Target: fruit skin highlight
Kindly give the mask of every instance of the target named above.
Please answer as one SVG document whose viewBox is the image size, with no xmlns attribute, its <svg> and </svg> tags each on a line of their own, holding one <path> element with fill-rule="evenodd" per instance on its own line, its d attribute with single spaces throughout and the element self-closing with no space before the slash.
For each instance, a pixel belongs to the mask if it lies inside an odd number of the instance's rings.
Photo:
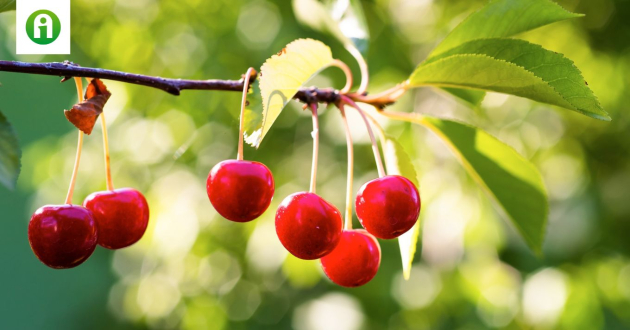
<svg viewBox="0 0 630 330">
<path fill-rule="evenodd" d="M 123 188 L 114 190 L 97 192 L 90 195 L 84 200 L 84 207 L 91 211 L 95 220 L 98 231 L 98 244 L 109 249 L 118 249 L 130 246 L 142 238 L 146 230 L 149 219 L 149 208 L 146 199 L 139 191 L 129 188 Z"/>
<path fill-rule="evenodd" d="M 337 246 L 333 251 L 321 259 L 322 268 L 330 280 L 336 284 L 346 287 L 356 287 L 364 285 L 374 278 L 379 268 L 381 259 L 381 251 L 379 243 L 373 235 L 364 230 L 344 230 Z"/>
<path fill-rule="evenodd" d="M 364 228 L 370 233 L 378 238 L 385 239 L 392 239 L 398 237 L 412 228 L 418 219 L 421 206 L 421 201 L 419 193 L 416 187 L 411 181 L 404 177 L 396 175 L 388 175 L 373 180 L 366 183 L 360 188 L 356 200 L 356 212 L 359 219 Z"/>
<path fill-rule="evenodd" d="M 207 191 L 210 201 L 218 213 L 227 219 L 236 222 L 246 222 L 254 220 L 264 213 L 271 203 L 274 194 L 275 188 L 273 177 L 271 172 L 264 164 L 252 161 L 236 160 L 225 160 L 214 166 L 210 172 L 207 179 Z"/>
<path fill-rule="evenodd" d="M 275 223 L 277 235 L 285 248 L 292 254 L 298 258 L 306 260 L 318 259 L 330 253 L 337 245 L 341 236 L 342 228 L 342 218 L 338 209 L 314 193 L 306 192 L 299 192 L 290 195 L 283 200 L 277 210 Z"/>
<path fill-rule="evenodd" d="M 60 269 L 72 268 L 78 266 L 90 257 L 97 245 L 97 230 L 96 223 L 91 212 L 83 207 L 75 205 L 47 205 L 40 208 L 33 214 L 28 227 L 28 237 L 31 248 L 40 261 L 51 268 Z"/>
</svg>

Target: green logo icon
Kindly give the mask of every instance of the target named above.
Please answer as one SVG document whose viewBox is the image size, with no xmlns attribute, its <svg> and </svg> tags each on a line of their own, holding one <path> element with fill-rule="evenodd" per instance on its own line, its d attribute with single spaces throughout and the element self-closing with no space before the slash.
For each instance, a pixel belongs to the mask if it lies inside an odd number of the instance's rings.
<svg viewBox="0 0 630 330">
<path fill-rule="evenodd" d="M 48 10 L 38 10 L 30 15 L 26 22 L 26 32 L 30 39 L 34 42 L 41 45 L 46 45 L 55 41 L 59 36 L 61 29 L 61 24 L 59 18 L 52 12 Z"/>
</svg>

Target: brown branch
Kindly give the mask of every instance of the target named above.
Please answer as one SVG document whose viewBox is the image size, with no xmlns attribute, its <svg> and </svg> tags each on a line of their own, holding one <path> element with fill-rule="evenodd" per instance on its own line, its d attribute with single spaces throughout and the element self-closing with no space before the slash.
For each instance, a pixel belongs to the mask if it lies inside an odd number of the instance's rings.
<svg viewBox="0 0 630 330">
<path fill-rule="evenodd" d="M 193 80 L 165 78 L 97 68 L 82 67 L 68 61 L 62 62 L 35 63 L 12 61 L 0 61 L 0 71 L 55 76 L 63 77 L 62 82 L 72 77 L 80 77 L 97 78 L 117 81 L 160 89 L 173 95 L 180 95 L 182 90 L 207 90 L 234 91 L 243 92 L 244 77 L 239 80 L 220 80 L 216 79 L 206 80 Z M 337 103 L 340 99 L 340 92 L 331 88 L 300 88 L 294 98 L 306 104 L 319 103 Z M 364 95 L 354 94 L 346 95 L 355 101 L 371 104 L 378 108 L 382 108 L 392 102 L 385 98 L 370 99 Z M 249 78 L 250 84 L 257 79 L 257 72 L 253 71 Z"/>
</svg>

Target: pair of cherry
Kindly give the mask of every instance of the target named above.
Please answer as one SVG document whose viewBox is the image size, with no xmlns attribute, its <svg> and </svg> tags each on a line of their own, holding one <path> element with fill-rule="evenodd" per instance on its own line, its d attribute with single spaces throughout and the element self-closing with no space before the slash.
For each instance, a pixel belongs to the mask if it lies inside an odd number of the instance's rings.
<svg viewBox="0 0 630 330">
<path fill-rule="evenodd" d="M 307 192 L 294 193 L 285 198 L 277 210 L 275 223 L 277 235 L 285 248 L 296 257 L 307 260 L 320 259 L 325 273 L 334 283 L 348 287 L 356 287 L 369 282 L 375 275 L 380 264 L 381 254 L 379 245 L 375 237 L 386 239 L 396 238 L 411 229 L 418 218 L 421 203 L 418 190 L 412 182 L 402 176 L 388 175 L 368 182 L 361 187 L 356 200 L 357 215 L 365 230 L 342 230 L 342 218 L 338 209 L 315 193 Z M 253 220 L 260 216 L 270 205 L 274 192 L 274 183 L 272 174 L 265 165 L 257 162 L 238 160 L 227 160 L 216 165 L 211 171 L 207 180 L 207 190 L 209 198 L 218 213 L 229 220 L 237 222 L 245 222 Z"/>
<path fill-rule="evenodd" d="M 149 209 L 146 200 L 142 194 L 136 190 L 127 188 L 117 190 L 96 192 L 87 197 L 82 206 L 69 204 L 63 205 L 47 205 L 40 208 L 33 214 L 28 227 L 28 238 L 33 251 L 40 261 L 52 268 L 60 269 L 76 267 L 89 258 L 95 249 L 97 244 L 109 249 L 118 249 L 126 247 L 135 243 L 142 237 L 147 227 L 149 216 Z"/>
</svg>

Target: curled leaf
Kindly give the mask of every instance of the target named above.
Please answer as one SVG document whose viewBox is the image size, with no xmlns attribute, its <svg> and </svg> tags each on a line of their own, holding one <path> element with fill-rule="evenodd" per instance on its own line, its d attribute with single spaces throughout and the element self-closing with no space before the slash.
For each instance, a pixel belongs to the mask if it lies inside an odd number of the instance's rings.
<svg viewBox="0 0 630 330">
<path fill-rule="evenodd" d="M 306 83 L 314 76 L 333 63 L 332 53 L 329 47 L 322 42 L 310 39 L 299 39 L 290 43 L 279 53 L 268 59 L 262 66 L 259 82 L 259 86 L 261 93 L 263 111 L 261 119 L 252 118 L 256 121 L 247 124 L 246 134 L 247 142 L 257 147 L 268 132 L 274 122 L 288 103 L 295 95 L 300 87 Z M 251 116 L 246 113 L 247 117 Z"/>
<path fill-rule="evenodd" d="M 74 105 L 71 110 L 64 110 L 64 114 L 69 121 L 80 130 L 89 135 L 92 131 L 96 121 L 103 110 L 105 104 L 112 94 L 107 89 L 103 82 L 98 79 L 92 79 L 86 90 L 85 96 L 85 100 Z"/>
</svg>

